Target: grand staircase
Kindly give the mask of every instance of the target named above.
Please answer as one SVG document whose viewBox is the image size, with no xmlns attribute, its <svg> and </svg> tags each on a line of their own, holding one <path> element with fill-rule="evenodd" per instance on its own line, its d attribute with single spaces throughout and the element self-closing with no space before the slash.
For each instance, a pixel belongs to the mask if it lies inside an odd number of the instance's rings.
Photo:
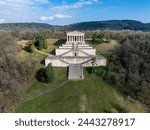
<svg viewBox="0 0 150 130">
<path fill-rule="evenodd" d="M 83 68 L 81 64 L 70 64 L 69 67 L 69 73 L 68 71 L 69 75 L 68 73 L 68 79 L 71 80 L 80 80 L 84 79 L 83 72 Z"/>
</svg>

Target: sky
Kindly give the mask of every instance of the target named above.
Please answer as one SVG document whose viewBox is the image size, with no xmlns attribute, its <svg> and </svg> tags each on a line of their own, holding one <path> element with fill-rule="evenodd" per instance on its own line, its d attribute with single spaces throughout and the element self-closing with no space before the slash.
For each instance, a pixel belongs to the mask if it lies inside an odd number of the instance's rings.
<svg viewBox="0 0 150 130">
<path fill-rule="evenodd" d="M 121 20 L 123 19 L 127 19 L 136 20 L 144 22 L 150 22 L 150 0 L 0 0 L 0 23 L 12 23 L 29 22 L 48 23 L 52 25 L 65 25 L 79 22 L 90 21 L 110 20 L 115 19 Z"/>
</svg>

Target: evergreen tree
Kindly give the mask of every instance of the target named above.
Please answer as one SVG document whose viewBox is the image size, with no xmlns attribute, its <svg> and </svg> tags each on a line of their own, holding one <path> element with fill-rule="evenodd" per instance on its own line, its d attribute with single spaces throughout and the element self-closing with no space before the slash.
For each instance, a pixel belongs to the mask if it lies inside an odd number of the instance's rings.
<svg viewBox="0 0 150 130">
<path fill-rule="evenodd" d="M 38 80 L 44 83 L 50 83 L 52 80 L 54 76 L 53 69 L 53 68 L 50 63 L 46 68 L 41 68 L 36 74 L 36 76 L 37 80 Z"/>
<path fill-rule="evenodd" d="M 45 37 L 46 36 L 39 35 L 41 36 L 36 36 L 34 39 L 34 43 L 35 47 L 39 50 L 48 48 L 47 47 L 47 41 Z"/>
<path fill-rule="evenodd" d="M 25 50 L 31 53 L 33 53 L 33 41 L 31 39 L 28 43 L 27 41 L 27 44 L 25 48 Z"/>
<path fill-rule="evenodd" d="M 54 75 L 53 70 L 53 68 L 50 63 L 45 69 L 45 82 L 47 83 L 51 82 Z"/>
<path fill-rule="evenodd" d="M 102 43 L 104 38 L 104 34 L 102 33 L 98 34 L 93 34 L 92 39 L 92 43 L 95 44 L 101 44 Z"/>
</svg>

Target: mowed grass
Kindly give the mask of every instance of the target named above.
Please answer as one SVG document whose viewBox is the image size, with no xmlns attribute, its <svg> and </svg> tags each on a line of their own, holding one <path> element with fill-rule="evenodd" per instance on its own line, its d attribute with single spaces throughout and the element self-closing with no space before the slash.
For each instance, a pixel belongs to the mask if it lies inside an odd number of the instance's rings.
<svg viewBox="0 0 150 130">
<path fill-rule="evenodd" d="M 48 45 L 47 49 L 42 49 L 41 51 L 50 54 L 48 53 L 54 54 L 54 51 L 57 46 L 60 45 L 61 42 L 62 44 L 65 43 L 65 40 L 55 39 L 47 39 L 47 45 Z M 34 50 L 32 55 L 36 57 L 37 58 L 39 59 L 37 60 L 41 60 L 41 61 L 45 59 L 47 56 L 43 54 L 39 53 L 35 51 Z M 30 53 L 29 53 L 24 50 L 22 50 L 22 51 L 19 55 L 20 59 L 25 59 L 29 57 Z M 27 45 L 25 44 L 29 41 L 27 40 L 22 40 L 17 43 L 24 46 L 23 47 Z"/>
<path fill-rule="evenodd" d="M 97 52 L 95 53 L 100 54 L 106 56 L 106 57 L 112 54 L 112 53 L 115 48 L 120 46 L 120 44 L 115 40 L 110 40 L 110 42 L 108 43 L 96 44 L 92 44 L 93 47 L 96 48 Z"/>
<path fill-rule="evenodd" d="M 88 74 L 85 69 L 84 71 L 85 79 L 81 81 L 70 81 L 62 87 L 55 91 L 46 94 L 33 100 L 26 102 L 17 106 L 16 111 L 17 112 L 57 112 L 55 113 L 64 112 L 115 112 L 125 112 L 123 111 L 132 112 L 144 112 L 142 106 L 135 101 L 131 101 L 125 98 L 118 92 L 117 91 L 114 86 L 112 86 L 107 83 L 99 77 L 93 74 Z M 38 88 L 35 89 L 44 89 L 44 85 L 40 84 L 42 86 L 35 86 L 37 85 L 33 86 Z M 65 77 L 65 76 L 64 72 L 58 77 Z M 29 93 L 33 93 L 30 91 L 26 92 Z"/>
<path fill-rule="evenodd" d="M 33 83 L 27 86 L 26 87 L 24 91 L 25 91 L 25 93 L 24 100 L 29 99 L 27 98 L 34 96 L 32 95 L 36 95 L 45 91 L 49 89 L 53 89 L 54 88 L 62 83 L 67 80 L 67 76 L 66 78 L 67 72 L 67 68 L 53 68 L 54 70 L 54 75 L 53 80 L 52 82 L 48 84 L 46 83 L 42 83 L 36 80 L 33 81 Z"/>
<path fill-rule="evenodd" d="M 49 54 L 49 53 L 53 54 L 52 53 L 54 54 L 54 51 L 57 46 L 54 44 L 56 43 L 60 40 L 58 39 L 47 39 L 47 43 L 48 45 L 47 49 L 42 49 L 41 51 Z M 33 53 L 35 57 L 39 58 L 41 61 L 45 59 L 47 56 L 38 52 L 34 51 L 34 53 Z"/>
<path fill-rule="evenodd" d="M 144 112 L 144 107 L 143 109 L 142 105 L 135 101 L 127 98 L 121 95 L 116 89 L 116 87 L 109 84 L 100 77 L 95 75 L 96 74 L 89 74 L 86 70 L 86 68 L 84 68 L 84 73 L 85 79 L 81 81 L 70 81 L 62 87 L 56 90 L 57 91 L 50 92 L 30 101 L 20 104 L 19 103 L 16 107 L 16 112 L 58 112 L 56 113 L 65 112 Z M 59 85 L 67 80 L 67 68 L 55 68 L 54 66 L 54 75 L 55 75 L 53 80 L 52 83 L 46 84 L 37 81 L 36 79 L 30 84 L 25 87 L 24 92 L 23 99 L 25 100 L 32 96 L 40 93 L 45 91 L 46 90 L 57 87 Z M 109 43 L 97 44 L 99 45 L 93 45 L 97 50 L 98 54 L 102 54 L 106 56 L 111 55 L 111 54 L 113 50 L 119 44 L 115 41 L 113 40 Z M 47 50 L 41 50 L 48 53 L 50 53 L 63 41 L 55 39 L 57 40 L 50 40 L 48 41 L 49 45 Z M 39 68 L 32 68 L 36 70 L 37 70 L 42 66 L 40 62 L 42 60 L 44 60 L 45 56 L 36 52 L 31 55 L 40 61 L 38 63 Z M 22 52 L 21 54 L 23 58 L 28 60 L 27 56 L 28 56 L 27 52 Z"/>
</svg>

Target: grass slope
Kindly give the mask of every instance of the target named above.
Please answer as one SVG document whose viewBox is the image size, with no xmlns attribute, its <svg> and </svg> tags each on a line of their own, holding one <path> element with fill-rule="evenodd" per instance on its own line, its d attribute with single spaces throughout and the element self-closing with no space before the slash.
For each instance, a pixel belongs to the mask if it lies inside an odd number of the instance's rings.
<svg viewBox="0 0 150 130">
<path fill-rule="evenodd" d="M 129 98 L 124 97 L 116 90 L 115 86 L 113 86 L 109 84 L 105 81 L 99 77 L 93 74 L 89 74 L 84 68 L 84 73 L 85 79 L 81 81 L 70 81 L 62 87 L 58 89 L 57 90 L 46 94 L 33 100 L 20 104 L 16 107 L 16 112 L 144 112 L 144 110 L 142 106 L 137 102 Z M 44 91 L 50 88 L 54 88 L 58 86 L 60 84 L 67 80 L 66 74 L 68 69 L 64 68 L 54 68 L 54 71 L 55 77 L 52 83 L 48 84 L 44 84 L 39 82 L 35 80 L 25 88 L 24 99 L 25 99 L 31 96 Z M 106 56 L 110 54 L 117 44 L 117 42 L 112 40 L 111 43 L 106 43 L 98 45 L 94 45 L 95 48 L 97 48 L 98 53 L 100 52 Z M 44 50 L 44 52 L 49 52 L 53 50 L 59 43 L 61 41 L 55 40 L 50 40 L 48 50 Z M 38 56 L 41 61 L 45 57 L 39 56 L 40 54 L 31 54 L 38 58 Z M 23 55 L 26 60 L 27 57 L 25 58 L 26 55 Z M 40 65 L 38 65 L 39 67 L 40 69 Z M 26 53 L 28 52 L 23 52 Z"/>
<path fill-rule="evenodd" d="M 116 91 L 115 87 L 108 84 L 99 77 L 93 74 L 88 74 L 85 70 L 84 75 L 85 73 L 85 79 L 81 81 L 75 81 L 77 82 L 71 81 L 69 82 L 61 88 L 53 92 L 48 93 L 38 98 L 31 101 L 29 101 L 20 105 L 16 108 L 16 112 L 126 112 L 124 111 L 131 112 L 143 112 L 143 108 L 136 102 L 125 98 L 118 92 Z M 27 93 L 32 95 L 33 91 L 42 90 L 47 86 L 45 86 L 41 84 L 37 85 L 38 84 L 33 84 L 32 88 L 31 86 L 32 91 L 27 91 Z M 61 73 L 60 77 L 65 77 L 65 73 Z"/>
</svg>

